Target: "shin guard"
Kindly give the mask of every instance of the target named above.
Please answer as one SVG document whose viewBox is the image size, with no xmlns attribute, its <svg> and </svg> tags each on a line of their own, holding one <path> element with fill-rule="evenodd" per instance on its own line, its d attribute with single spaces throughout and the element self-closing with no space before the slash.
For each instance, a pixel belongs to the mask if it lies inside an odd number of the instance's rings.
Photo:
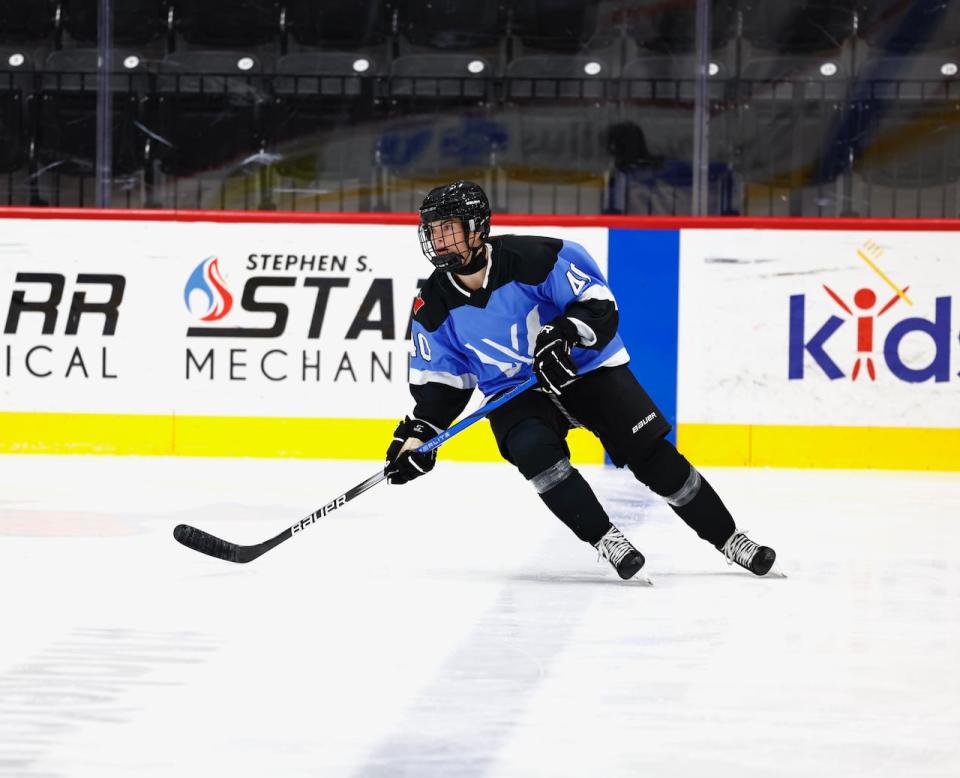
<svg viewBox="0 0 960 778">
<path fill-rule="evenodd" d="M 536 490 L 547 507 L 583 541 L 594 544 L 607 532 L 611 525 L 606 513 L 582 475 L 570 463 L 568 450 L 563 440 L 555 431 L 538 419 L 532 418 L 523 421 L 511 430 L 505 442 L 509 458 Z"/>
<path fill-rule="evenodd" d="M 574 532 L 579 539 L 591 544 L 597 543 L 611 527 L 610 521 L 591 488 L 580 473 L 572 466 L 567 458 L 557 463 L 548 470 L 529 480 L 538 492 L 540 497 L 549 509 Z"/>
<path fill-rule="evenodd" d="M 703 539 L 719 549 L 735 530 L 733 518 L 710 484 L 668 440 L 661 439 L 642 457 L 627 464 L 636 477 L 654 492 L 664 498 L 677 515 Z"/>
</svg>

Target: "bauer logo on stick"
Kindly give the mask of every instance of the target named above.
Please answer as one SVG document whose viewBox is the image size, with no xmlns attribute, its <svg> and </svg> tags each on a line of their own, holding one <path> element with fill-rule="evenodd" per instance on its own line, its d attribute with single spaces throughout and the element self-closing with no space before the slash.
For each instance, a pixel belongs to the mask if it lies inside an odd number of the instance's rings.
<svg viewBox="0 0 960 778">
<path fill-rule="evenodd" d="M 345 494 L 341 496 L 319 509 L 313 514 L 303 519 L 291 528 L 293 534 L 301 531 L 319 519 L 324 517 L 329 513 L 345 504 L 346 500 Z"/>
</svg>

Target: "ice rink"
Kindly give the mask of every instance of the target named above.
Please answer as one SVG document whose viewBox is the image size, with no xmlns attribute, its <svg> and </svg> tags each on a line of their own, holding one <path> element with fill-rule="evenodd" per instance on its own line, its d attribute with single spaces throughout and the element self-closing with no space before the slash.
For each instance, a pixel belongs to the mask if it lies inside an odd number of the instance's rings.
<svg viewBox="0 0 960 778">
<path fill-rule="evenodd" d="M 441 461 L 434 473 L 404 488 L 383 484 L 246 567 L 193 554 L 173 541 L 172 528 L 184 521 L 243 544 L 263 541 L 374 472 L 376 463 L 360 462 L 9 456 L 0 459 L 0 776 L 400 776 L 458 778 L 478 776 L 950 776 L 960 774 L 960 474 L 703 469 L 752 537 L 776 548 L 787 579 L 757 579 L 731 566 L 625 472 L 583 467 L 616 522 L 646 555 L 653 588 L 621 581 L 543 507 L 531 489 L 507 465 L 462 465 Z"/>
</svg>

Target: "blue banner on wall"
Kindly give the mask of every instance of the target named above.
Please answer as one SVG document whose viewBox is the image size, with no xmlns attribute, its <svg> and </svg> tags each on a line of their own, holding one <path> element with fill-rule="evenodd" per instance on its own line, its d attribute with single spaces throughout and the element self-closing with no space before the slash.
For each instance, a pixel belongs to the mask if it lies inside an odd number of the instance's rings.
<svg viewBox="0 0 960 778">
<path fill-rule="evenodd" d="M 619 305 L 620 332 L 631 358 L 630 367 L 649 394 L 672 424 L 676 423 L 677 399 L 677 352 L 678 334 L 679 230 L 645 230 L 609 229 L 608 273 L 610 285 Z M 674 430 L 668 438 L 675 443 Z"/>
</svg>

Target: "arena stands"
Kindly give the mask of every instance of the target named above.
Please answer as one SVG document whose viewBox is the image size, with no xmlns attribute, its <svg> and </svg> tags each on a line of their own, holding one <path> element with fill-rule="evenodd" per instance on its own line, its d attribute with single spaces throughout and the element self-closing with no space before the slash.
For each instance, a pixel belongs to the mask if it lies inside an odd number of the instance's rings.
<svg viewBox="0 0 960 778">
<path fill-rule="evenodd" d="M 514 212 L 691 214 L 696 127 L 704 129 L 709 212 L 719 214 L 956 216 L 960 170 L 960 0 L 710 0 L 709 61 L 697 59 L 695 0 L 487 0 L 468 4 L 393 0 L 132 0 L 112 3 L 110 74 L 102 70 L 100 0 L 3 0 L 0 17 L 0 204 L 92 205 L 94 179 L 107 169 L 113 206 L 136 207 L 275 208 L 302 210 L 408 210 L 433 182 L 470 175 L 484 181 L 500 209 Z M 111 158 L 97 162 L 97 113 L 109 109 Z M 706 80 L 703 105 L 696 100 L 698 79 Z M 106 88 L 112 96 L 98 108 L 97 93 Z"/>
</svg>

